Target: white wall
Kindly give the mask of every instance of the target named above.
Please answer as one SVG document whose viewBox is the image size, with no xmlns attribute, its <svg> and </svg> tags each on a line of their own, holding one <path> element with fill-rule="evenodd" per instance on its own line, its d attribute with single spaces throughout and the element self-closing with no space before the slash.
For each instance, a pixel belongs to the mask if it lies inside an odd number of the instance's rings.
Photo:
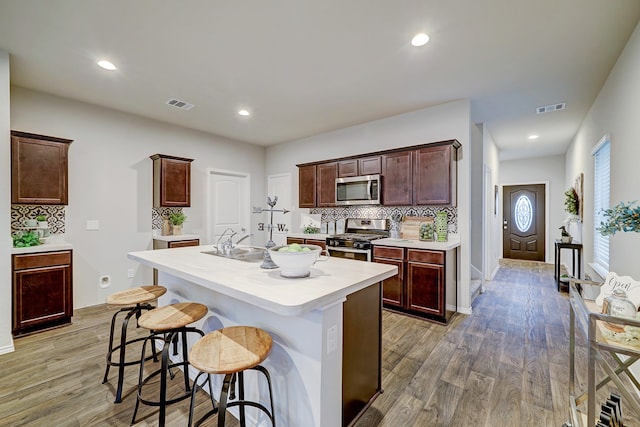
<svg viewBox="0 0 640 427">
<path fill-rule="evenodd" d="M 470 209 L 471 263 L 476 270 L 481 272 L 483 268 L 482 262 L 483 240 L 483 136 L 482 125 L 472 124 L 470 129 L 471 141 L 470 147 L 472 152 L 470 168 Z M 475 278 L 472 271 L 472 277 Z"/>
<path fill-rule="evenodd" d="M 565 172 L 565 156 L 550 156 L 544 157 L 503 161 L 500 164 L 499 181 L 501 187 L 505 185 L 514 185 L 534 183 L 543 183 L 547 184 L 548 203 L 547 210 L 548 215 L 545 220 L 547 226 L 545 259 L 547 263 L 554 263 L 554 240 L 560 236 L 559 226 L 560 228 L 568 214 L 564 210 Z M 502 234 L 499 241 L 502 242 Z"/>
<path fill-rule="evenodd" d="M 293 178 L 292 189 L 294 206 L 297 206 L 298 196 L 297 164 L 415 145 L 444 140 L 456 139 L 463 145 L 459 151 L 458 176 L 458 230 L 461 237 L 458 303 L 461 312 L 470 312 L 469 278 L 470 260 L 470 208 L 469 204 L 470 166 L 470 104 L 468 100 L 461 100 L 441 105 L 325 133 L 299 140 L 267 148 L 266 174 L 291 173 Z M 299 210 L 295 208 L 292 218 L 296 222 Z M 294 222 L 293 227 L 299 225 Z"/>
<path fill-rule="evenodd" d="M 103 303 L 108 294 L 136 285 L 150 284 L 152 280 L 151 270 L 125 258 L 129 251 L 152 249 L 152 162 L 148 156 L 159 153 L 196 159 L 192 164 L 192 205 L 184 210 L 188 218 L 184 225 L 183 233 L 193 233 L 205 237 L 206 222 L 206 169 L 214 168 L 251 173 L 251 205 L 264 205 L 266 190 L 264 165 L 265 155 L 264 148 L 219 137 L 108 109 L 17 87 L 12 87 L 11 100 L 11 129 L 66 138 L 74 140 L 69 149 L 69 204 L 66 209 L 66 238 L 74 247 L 73 265 L 74 307 L 78 308 Z M 111 275 L 112 286 L 106 290 L 97 287 L 101 275 Z M 100 231 L 86 231 L 86 220 L 99 219 Z M 252 222 L 252 231 L 258 240 L 264 238 L 255 225 L 261 217 Z M 126 279 L 129 267 L 137 270 L 134 279 Z M 10 301 L 10 292 L 6 291 L 0 300 Z"/>
<path fill-rule="evenodd" d="M 621 202 L 640 201 L 638 171 L 640 159 L 640 121 L 637 116 L 640 109 L 640 43 L 640 24 L 632 35 L 596 99 L 571 145 L 566 156 L 566 186 L 570 186 L 578 173 L 584 172 L 584 211 L 583 228 L 584 258 L 588 264 L 593 261 L 593 235 L 594 231 L 593 194 L 593 158 L 591 154 L 592 148 L 607 132 L 611 136 L 611 206 Z M 640 243 L 640 233 L 618 233 L 610 238 L 610 270 L 640 280 L 640 265 L 638 258 Z M 595 278 L 599 277 L 588 267 L 587 272 Z"/>
<path fill-rule="evenodd" d="M 13 245 L 8 232 L 10 228 L 10 218 L 8 213 L 10 212 L 11 188 L 10 184 L 11 178 L 10 143 L 10 79 L 9 54 L 0 49 L 0 184 L 0 212 L 4 212 L 4 215 L 0 215 L 0 230 L 5 230 L 0 235 L 0 288 L 0 354 L 13 351 L 13 343 L 11 331 L 12 317 L 12 305 L 11 300 L 12 290 L 11 259 L 10 249 Z"/>
<path fill-rule="evenodd" d="M 499 193 L 497 205 L 495 198 L 495 186 L 499 184 L 499 176 L 500 168 L 499 151 L 487 127 L 483 125 L 483 147 L 484 153 L 483 158 L 485 175 L 483 179 L 484 184 L 488 191 L 484 198 L 484 240 L 485 244 L 484 257 L 484 280 L 492 280 L 499 267 L 499 260 L 502 256 L 501 245 L 502 237 L 502 199 Z"/>
</svg>

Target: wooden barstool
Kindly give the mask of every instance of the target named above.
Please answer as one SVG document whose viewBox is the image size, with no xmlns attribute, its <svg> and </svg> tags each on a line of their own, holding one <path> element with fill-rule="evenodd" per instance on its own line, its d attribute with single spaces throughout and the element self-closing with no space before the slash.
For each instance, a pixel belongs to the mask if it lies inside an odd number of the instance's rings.
<svg viewBox="0 0 640 427">
<path fill-rule="evenodd" d="M 151 310 L 156 308 L 149 303 L 166 293 L 166 288 L 161 286 L 141 286 L 111 294 L 107 299 L 107 304 L 122 306 L 127 306 L 122 308 L 114 314 L 111 321 L 108 351 L 106 357 L 106 368 L 102 384 L 107 383 L 110 366 L 118 367 L 118 380 L 114 404 L 122 402 L 122 392 L 124 377 L 124 367 L 139 364 L 144 360 L 138 359 L 130 361 L 126 361 L 126 347 L 130 344 L 144 340 L 145 336 L 127 341 L 127 329 L 129 321 L 134 315 L 138 320 L 144 310 Z M 116 319 L 120 313 L 126 313 L 121 326 L 120 344 L 114 347 L 113 344 Z M 113 352 L 119 351 L 119 357 L 117 362 L 112 360 Z M 153 355 L 146 359 L 155 358 L 155 350 Z"/>
<path fill-rule="evenodd" d="M 214 331 L 208 334 L 195 343 L 190 352 L 189 358 L 192 365 L 200 371 L 194 381 L 188 427 L 192 425 L 198 381 L 201 375 L 207 375 L 201 386 L 208 382 L 213 409 L 197 421 L 196 425 L 200 425 L 204 420 L 217 412 L 218 416 L 218 426 L 223 427 L 225 423 L 226 409 L 233 406 L 240 406 L 240 426 L 245 427 L 245 406 L 251 406 L 259 409 L 265 413 L 271 421 L 273 427 L 275 427 L 275 420 L 272 387 L 269 372 L 259 364 L 266 359 L 272 348 L 272 337 L 262 329 L 246 326 L 233 326 Z M 268 385 L 271 411 L 258 402 L 244 400 L 244 381 L 243 372 L 248 369 L 252 369 L 261 372 L 266 378 Z M 212 387 L 211 374 L 225 374 L 218 409 L 215 404 Z M 239 383 L 239 400 L 227 403 L 230 385 L 232 387 L 230 399 L 235 399 L 235 379 L 236 375 Z"/>
<path fill-rule="evenodd" d="M 205 333 L 194 327 L 187 326 L 203 318 L 208 312 L 207 305 L 191 302 L 183 302 L 160 307 L 145 313 L 138 320 L 139 325 L 150 330 L 151 334 L 144 340 L 141 358 L 145 358 L 146 345 L 150 342 L 155 347 L 155 340 L 162 339 L 164 343 L 160 368 L 152 372 L 145 377 L 144 372 L 144 363 L 140 364 L 137 398 L 131 424 L 135 424 L 136 415 L 140 403 L 159 407 L 159 427 L 165 426 L 166 406 L 188 398 L 191 394 L 188 369 L 189 365 L 189 356 L 187 346 L 187 333 L 197 333 L 202 337 Z M 171 399 L 167 399 L 167 373 L 174 377 L 174 375 L 170 369 L 176 367 L 183 367 L 185 393 Z M 142 399 L 142 390 L 147 382 L 158 375 L 160 376 L 160 395 L 157 401 Z M 169 350 L 171 343 L 174 343 L 174 355 L 177 355 L 177 340 L 181 336 L 182 346 L 182 362 L 169 363 Z"/>
</svg>

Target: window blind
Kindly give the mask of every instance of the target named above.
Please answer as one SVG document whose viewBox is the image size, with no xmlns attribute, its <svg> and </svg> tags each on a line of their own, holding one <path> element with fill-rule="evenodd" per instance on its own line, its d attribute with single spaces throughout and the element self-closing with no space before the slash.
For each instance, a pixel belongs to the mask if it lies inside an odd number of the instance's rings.
<svg viewBox="0 0 640 427">
<path fill-rule="evenodd" d="M 598 228 L 603 220 L 602 209 L 608 209 L 610 206 L 610 142 L 607 138 L 596 146 L 593 154 L 594 158 L 594 262 L 609 272 L 609 236 L 603 236 L 595 229 Z"/>
</svg>

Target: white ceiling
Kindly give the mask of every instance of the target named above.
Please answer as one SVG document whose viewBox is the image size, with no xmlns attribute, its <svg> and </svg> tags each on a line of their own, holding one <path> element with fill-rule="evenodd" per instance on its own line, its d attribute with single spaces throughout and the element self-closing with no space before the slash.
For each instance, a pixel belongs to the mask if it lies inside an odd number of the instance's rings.
<svg viewBox="0 0 640 427">
<path fill-rule="evenodd" d="M 471 99 L 473 121 L 486 125 L 505 159 L 564 153 L 640 17 L 640 0 L 627 0 L 165 0 L 0 0 L 0 48 L 10 53 L 12 84 L 92 103 L 260 145 L 275 144 L 464 98 Z M 535 107 L 566 101 L 565 111 L 536 115 Z M 413 34 L 424 31 L 432 37 L 425 47 L 415 48 L 408 44 Z M 164 105 L 172 97 L 194 104 L 195 108 L 185 111 Z M 119 67 L 114 73 L 101 70 L 94 63 L 106 57 Z M 239 108 L 248 108 L 253 114 L 245 118 L 236 115 Z M 526 139 L 531 132 L 541 135 L 535 143 Z"/>
</svg>

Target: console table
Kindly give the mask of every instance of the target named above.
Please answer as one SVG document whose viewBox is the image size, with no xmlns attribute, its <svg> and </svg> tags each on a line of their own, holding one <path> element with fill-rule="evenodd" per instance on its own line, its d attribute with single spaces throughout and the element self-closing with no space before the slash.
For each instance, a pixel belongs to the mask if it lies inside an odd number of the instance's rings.
<svg viewBox="0 0 640 427">
<path fill-rule="evenodd" d="M 583 245 L 580 243 L 565 243 L 560 240 L 555 240 L 555 271 L 554 278 L 557 282 L 557 290 L 560 291 L 561 283 L 560 271 L 561 257 L 561 253 L 562 249 L 570 249 L 572 252 L 572 274 L 574 278 L 580 279 L 582 269 L 581 268 L 582 249 Z M 577 262 L 577 270 L 576 267 L 576 260 Z"/>
</svg>

